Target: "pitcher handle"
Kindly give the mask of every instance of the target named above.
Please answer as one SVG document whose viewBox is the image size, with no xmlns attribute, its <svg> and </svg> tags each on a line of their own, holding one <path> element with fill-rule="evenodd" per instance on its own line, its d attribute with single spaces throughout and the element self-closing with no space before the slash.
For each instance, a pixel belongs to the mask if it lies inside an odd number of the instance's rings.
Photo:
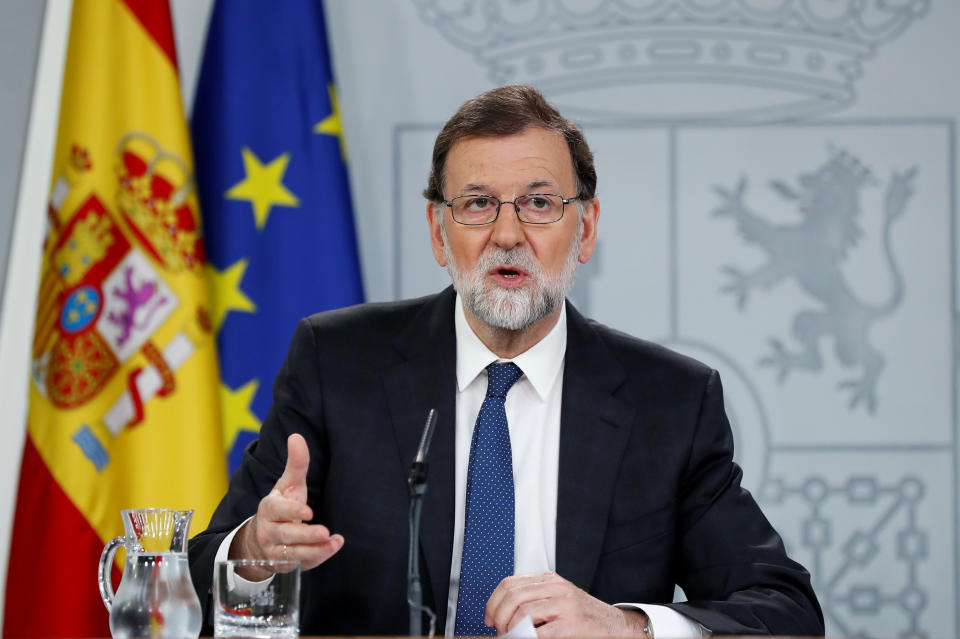
<svg viewBox="0 0 960 639">
<path fill-rule="evenodd" d="M 116 552 L 126 541 L 126 537 L 116 537 L 107 543 L 102 552 L 99 565 L 98 582 L 101 596 L 104 604 L 108 611 L 110 611 L 113 603 L 115 593 L 112 582 L 112 568 Z"/>
</svg>

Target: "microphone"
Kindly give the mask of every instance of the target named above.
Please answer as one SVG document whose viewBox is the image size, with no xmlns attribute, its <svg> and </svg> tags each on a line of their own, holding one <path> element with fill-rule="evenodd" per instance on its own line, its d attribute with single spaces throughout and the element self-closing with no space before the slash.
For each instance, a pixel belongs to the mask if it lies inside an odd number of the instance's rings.
<svg viewBox="0 0 960 639">
<path fill-rule="evenodd" d="M 417 452 L 408 477 L 408 484 L 413 498 L 415 486 L 423 485 L 423 490 L 418 493 L 421 497 L 425 490 L 427 467 L 425 460 L 431 442 L 437 419 L 437 414 L 436 409 L 431 409 L 428 414 L 425 426 L 422 434 Z"/>
<path fill-rule="evenodd" d="M 422 588 L 419 570 L 419 534 L 423 495 L 426 493 L 428 465 L 426 459 L 437 420 L 437 409 L 431 409 L 428 414 L 415 459 L 412 463 L 408 477 L 408 486 L 410 499 L 409 520 L 408 573 L 407 601 L 410 608 L 410 637 L 422 637 L 422 616 L 424 612 L 429 616 L 430 622 L 429 636 L 434 637 L 436 617 L 432 610 L 422 605 Z"/>
</svg>

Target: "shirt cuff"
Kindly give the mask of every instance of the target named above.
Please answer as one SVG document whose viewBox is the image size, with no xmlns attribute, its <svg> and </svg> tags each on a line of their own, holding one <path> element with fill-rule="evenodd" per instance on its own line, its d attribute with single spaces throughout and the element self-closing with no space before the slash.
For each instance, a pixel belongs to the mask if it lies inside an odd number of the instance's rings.
<svg viewBox="0 0 960 639">
<path fill-rule="evenodd" d="M 229 550 L 234 538 L 238 532 L 246 523 L 254 517 L 250 516 L 235 528 L 224 538 L 219 547 L 214 559 L 215 565 L 217 562 L 226 561 L 229 557 Z"/>
<path fill-rule="evenodd" d="M 231 590 L 235 590 L 242 594 L 247 595 L 262 591 L 269 585 L 273 578 L 272 576 L 262 581 L 250 581 L 234 573 L 228 573 L 229 586 Z M 250 517 L 230 532 L 222 541 L 215 556 L 214 563 L 214 571 L 219 563 L 225 561 L 229 558 L 229 550 L 233 540 L 238 532 L 252 517 Z"/>
<path fill-rule="evenodd" d="M 700 624 L 672 608 L 661 605 L 629 603 L 617 603 L 616 606 L 621 608 L 638 610 L 646 614 L 649 620 L 650 633 L 654 639 L 697 639 L 711 636 L 711 632 Z"/>
</svg>

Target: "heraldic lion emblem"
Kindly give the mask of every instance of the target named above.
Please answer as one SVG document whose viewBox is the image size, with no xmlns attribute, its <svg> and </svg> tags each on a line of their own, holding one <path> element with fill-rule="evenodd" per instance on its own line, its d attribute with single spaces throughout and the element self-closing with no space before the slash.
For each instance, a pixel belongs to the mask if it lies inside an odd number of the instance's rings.
<svg viewBox="0 0 960 639">
<path fill-rule="evenodd" d="M 775 368 L 781 384 L 793 370 L 818 371 L 822 369 L 821 342 L 833 337 L 837 360 L 845 368 L 860 369 L 860 376 L 840 382 L 839 387 L 850 392 L 850 409 L 862 404 L 872 415 L 876 410 L 876 387 L 886 359 L 869 341 L 869 329 L 873 323 L 893 313 L 903 303 L 904 281 L 892 249 L 891 232 L 895 221 L 902 216 L 914 191 L 915 167 L 902 172 L 894 171 L 887 183 L 883 198 L 882 242 L 884 259 L 892 281 L 891 291 L 885 302 L 874 304 L 861 300 L 841 269 L 842 263 L 864 234 L 858 220 L 861 214 L 860 200 L 863 188 L 880 185 L 868 168 L 848 152 L 831 148 L 828 160 L 814 171 L 800 174 L 795 186 L 775 179 L 770 185 L 779 197 L 798 210 L 802 220 L 793 224 L 774 224 L 749 209 L 744 202 L 748 181 L 742 176 L 734 190 L 714 187 L 722 202 L 713 212 L 715 216 L 732 218 L 744 240 L 763 249 L 767 258 L 763 265 L 752 271 L 746 272 L 734 266 L 723 267 L 730 280 L 721 290 L 734 296 L 739 309 L 744 310 L 750 293 L 757 288 L 766 289 L 790 279 L 819 303 L 819 308 L 801 310 L 795 314 L 792 323 L 792 335 L 799 348 L 795 351 L 776 338 L 770 338 L 771 353 L 760 360 L 760 365 Z"/>
</svg>

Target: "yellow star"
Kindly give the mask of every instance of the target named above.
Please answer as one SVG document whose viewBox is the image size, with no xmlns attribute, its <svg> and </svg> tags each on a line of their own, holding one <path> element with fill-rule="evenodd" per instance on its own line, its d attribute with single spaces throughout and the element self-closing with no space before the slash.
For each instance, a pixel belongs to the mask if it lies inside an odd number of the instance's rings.
<svg viewBox="0 0 960 639">
<path fill-rule="evenodd" d="M 249 201 L 253 207 L 257 229 L 262 230 L 266 223 L 272 206 L 278 205 L 295 207 L 299 206 L 299 199 L 283 185 L 282 180 L 290 159 L 290 153 L 284 153 L 264 166 L 259 159 L 250 149 L 245 147 L 241 150 L 246 175 L 245 179 L 231 187 L 224 196 L 229 199 Z"/>
<path fill-rule="evenodd" d="M 346 164 L 347 158 L 347 152 L 340 114 L 338 94 L 335 85 L 331 83 L 327 86 L 332 111 L 331 114 L 316 124 L 313 129 L 314 133 L 330 135 L 334 135 L 338 138 L 342 161 Z"/>
<path fill-rule="evenodd" d="M 249 262 L 245 259 L 241 259 L 223 271 L 219 271 L 208 262 L 205 269 L 211 292 L 211 320 L 214 332 L 218 333 L 229 311 L 256 312 L 256 306 L 247 296 L 239 286 Z"/>
<path fill-rule="evenodd" d="M 250 411 L 250 405 L 260 384 L 257 379 L 253 379 L 236 390 L 220 383 L 219 396 L 221 408 L 223 441 L 224 451 L 229 452 L 234 444 L 238 431 L 245 431 L 258 432 L 261 424 L 258 418 Z"/>
</svg>

